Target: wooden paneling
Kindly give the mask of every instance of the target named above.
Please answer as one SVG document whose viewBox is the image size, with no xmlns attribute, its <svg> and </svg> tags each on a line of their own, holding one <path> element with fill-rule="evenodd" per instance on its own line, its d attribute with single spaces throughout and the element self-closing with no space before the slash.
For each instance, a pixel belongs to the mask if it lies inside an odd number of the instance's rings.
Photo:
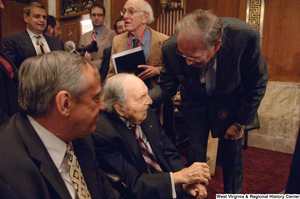
<svg viewBox="0 0 300 199">
<path fill-rule="evenodd" d="M 227 1 L 219 0 L 203 0 L 199 1 L 191 0 L 187 0 L 187 13 L 194 10 L 198 9 L 211 10 L 218 16 L 221 17 L 234 17 L 239 18 L 245 21 L 246 17 L 246 6 L 247 0 L 225 0 Z M 239 13 L 241 12 L 245 14 L 243 14 Z"/>
<path fill-rule="evenodd" d="M 80 22 L 81 20 L 81 16 L 75 16 L 77 17 L 68 18 L 64 18 L 60 19 L 60 23 L 61 29 L 62 34 L 61 34 L 60 38 L 64 43 L 69 40 L 71 40 L 75 42 L 76 46 L 77 49 L 79 41 L 80 40 L 81 32 L 81 26 Z"/>
<path fill-rule="evenodd" d="M 300 39 L 300 25 L 299 21 L 300 17 L 300 4 L 299 0 L 265 0 L 265 9 L 263 34 L 262 47 L 263 53 L 266 59 L 268 65 L 270 78 L 268 80 L 277 81 L 300 82 L 300 47 L 299 43 Z"/>
</svg>

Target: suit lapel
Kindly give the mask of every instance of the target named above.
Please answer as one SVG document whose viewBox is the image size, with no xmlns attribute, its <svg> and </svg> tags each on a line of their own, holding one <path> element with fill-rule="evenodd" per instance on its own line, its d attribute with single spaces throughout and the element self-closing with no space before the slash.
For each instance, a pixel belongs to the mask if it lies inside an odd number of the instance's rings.
<svg viewBox="0 0 300 199">
<path fill-rule="evenodd" d="M 29 154 L 35 162 L 41 173 L 44 177 L 58 194 L 59 194 L 61 198 L 71 198 L 66 186 L 63 180 L 46 149 L 41 140 L 34 129 L 31 125 L 26 116 L 19 114 L 20 120 L 17 120 L 16 126 L 17 126 L 19 132 L 24 144 L 27 148 Z"/>
<path fill-rule="evenodd" d="M 160 66 L 161 64 L 161 56 L 160 58 L 161 53 L 156 53 L 162 51 L 162 44 L 159 39 L 156 33 L 150 28 L 149 27 L 151 34 L 151 39 L 150 56 L 150 61 L 149 65 L 156 66 Z"/>
<path fill-rule="evenodd" d="M 114 112 L 109 114 L 109 117 L 114 121 L 113 124 L 124 139 L 127 143 L 131 150 L 132 154 L 134 154 L 137 164 L 137 168 L 143 168 L 144 171 L 147 172 L 147 167 L 142 155 L 139 144 L 138 143 L 136 139 L 134 134 L 118 116 L 116 112 Z"/>
<path fill-rule="evenodd" d="M 22 37 L 23 38 L 21 42 L 20 40 L 18 43 L 22 53 L 23 53 L 26 58 L 28 57 L 37 56 L 37 54 L 34 46 L 31 40 L 31 39 L 28 34 L 27 31 L 25 31 L 21 34 L 23 34 Z"/>
</svg>

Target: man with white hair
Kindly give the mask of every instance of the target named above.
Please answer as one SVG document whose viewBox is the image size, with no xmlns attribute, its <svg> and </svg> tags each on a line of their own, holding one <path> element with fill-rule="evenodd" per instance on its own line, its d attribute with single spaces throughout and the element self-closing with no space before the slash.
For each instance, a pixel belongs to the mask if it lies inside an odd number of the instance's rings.
<svg viewBox="0 0 300 199">
<path fill-rule="evenodd" d="M 153 12 L 152 8 L 146 1 L 142 0 L 128 0 L 125 4 L 121 13 L 124 19 L 126 32 L 120 35 L 116 36 L 113 40 L 112 55 L 123 51 L 131 49 L 138 46 L 141 46 L 144 52 L 147 61 L 147 65 L 139 65 L 138 67 L 145 69 L 138 77 L 144 80 L 151 78 L 151 85 L 148 85 L 148 87 L 152 87 L 155 85 L 160 74 L 160 69 L 162 65 L 162 44 L 168 37 L 168 36 L 153 30 L 146 25 L 154 21 Z M 110 68 L 107 76 L 108 78 L 115 74 L 116 74 L 112 61 L 110 63 Z"/>
</svg>

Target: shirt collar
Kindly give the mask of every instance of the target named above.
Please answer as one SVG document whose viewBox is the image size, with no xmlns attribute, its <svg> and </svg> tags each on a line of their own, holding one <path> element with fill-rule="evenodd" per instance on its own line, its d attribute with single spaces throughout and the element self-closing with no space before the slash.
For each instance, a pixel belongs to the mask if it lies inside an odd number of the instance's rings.
<svg viewBox="0 0 300 199">
<path fill-rule="evenodd" d="M 30 35 L 28 36 L 32 39 L 34 37 L 39 36 L 44 37 L 44 35 L 43 34 L 37 35 L 33 33 L 33 32 L 28 29 L 26 29 L 28 34 Z"/>
<path fill-rule="evenodd" d="M 104 29 L 104 25 L 99 29 L 97 31 L 97 35 L 95 36 L 99 36 L 103 29 Z M 92 33 L 96 31 L 97 30 L 93 29 Z"/>
<path fill-rule="evenodd" d="M 35 130 L 42 141 L 48 152 L 54 163 L 58 170 L 62 164 L 64 157 L 66 153 L 66 143 L 57 137 L 52 133 L 46 129 L 33 119 L 31 116 L 27 115 L 29 121 Z"/>
</svg>

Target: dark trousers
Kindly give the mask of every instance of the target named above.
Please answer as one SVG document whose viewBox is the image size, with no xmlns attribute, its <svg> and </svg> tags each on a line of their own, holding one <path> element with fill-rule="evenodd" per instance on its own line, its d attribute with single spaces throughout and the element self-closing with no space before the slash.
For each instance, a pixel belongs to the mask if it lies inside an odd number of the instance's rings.
<svg viewBox="0 0 300 199">
<path fill-rule="evenodd" d="M 221 151 L 223 168 L 224 189 L 224 193 L 231 193 L 233 194 L 242 192 L 243 180 L 243 169 L 242 146 L 242 138 L 238 140 L 227 140 L 223 138 L 220 138 Z M 201 118 L 197 118 L 196 120 L 192 121 L 191 120 L 187 121 L 188 127 L 189 139 L 189 143 L 188 166 L 195 162 L 206 162 L 207 143 L 210 127 L 210 122 L 206 114 L 202 114 Z"/>
</svg>

